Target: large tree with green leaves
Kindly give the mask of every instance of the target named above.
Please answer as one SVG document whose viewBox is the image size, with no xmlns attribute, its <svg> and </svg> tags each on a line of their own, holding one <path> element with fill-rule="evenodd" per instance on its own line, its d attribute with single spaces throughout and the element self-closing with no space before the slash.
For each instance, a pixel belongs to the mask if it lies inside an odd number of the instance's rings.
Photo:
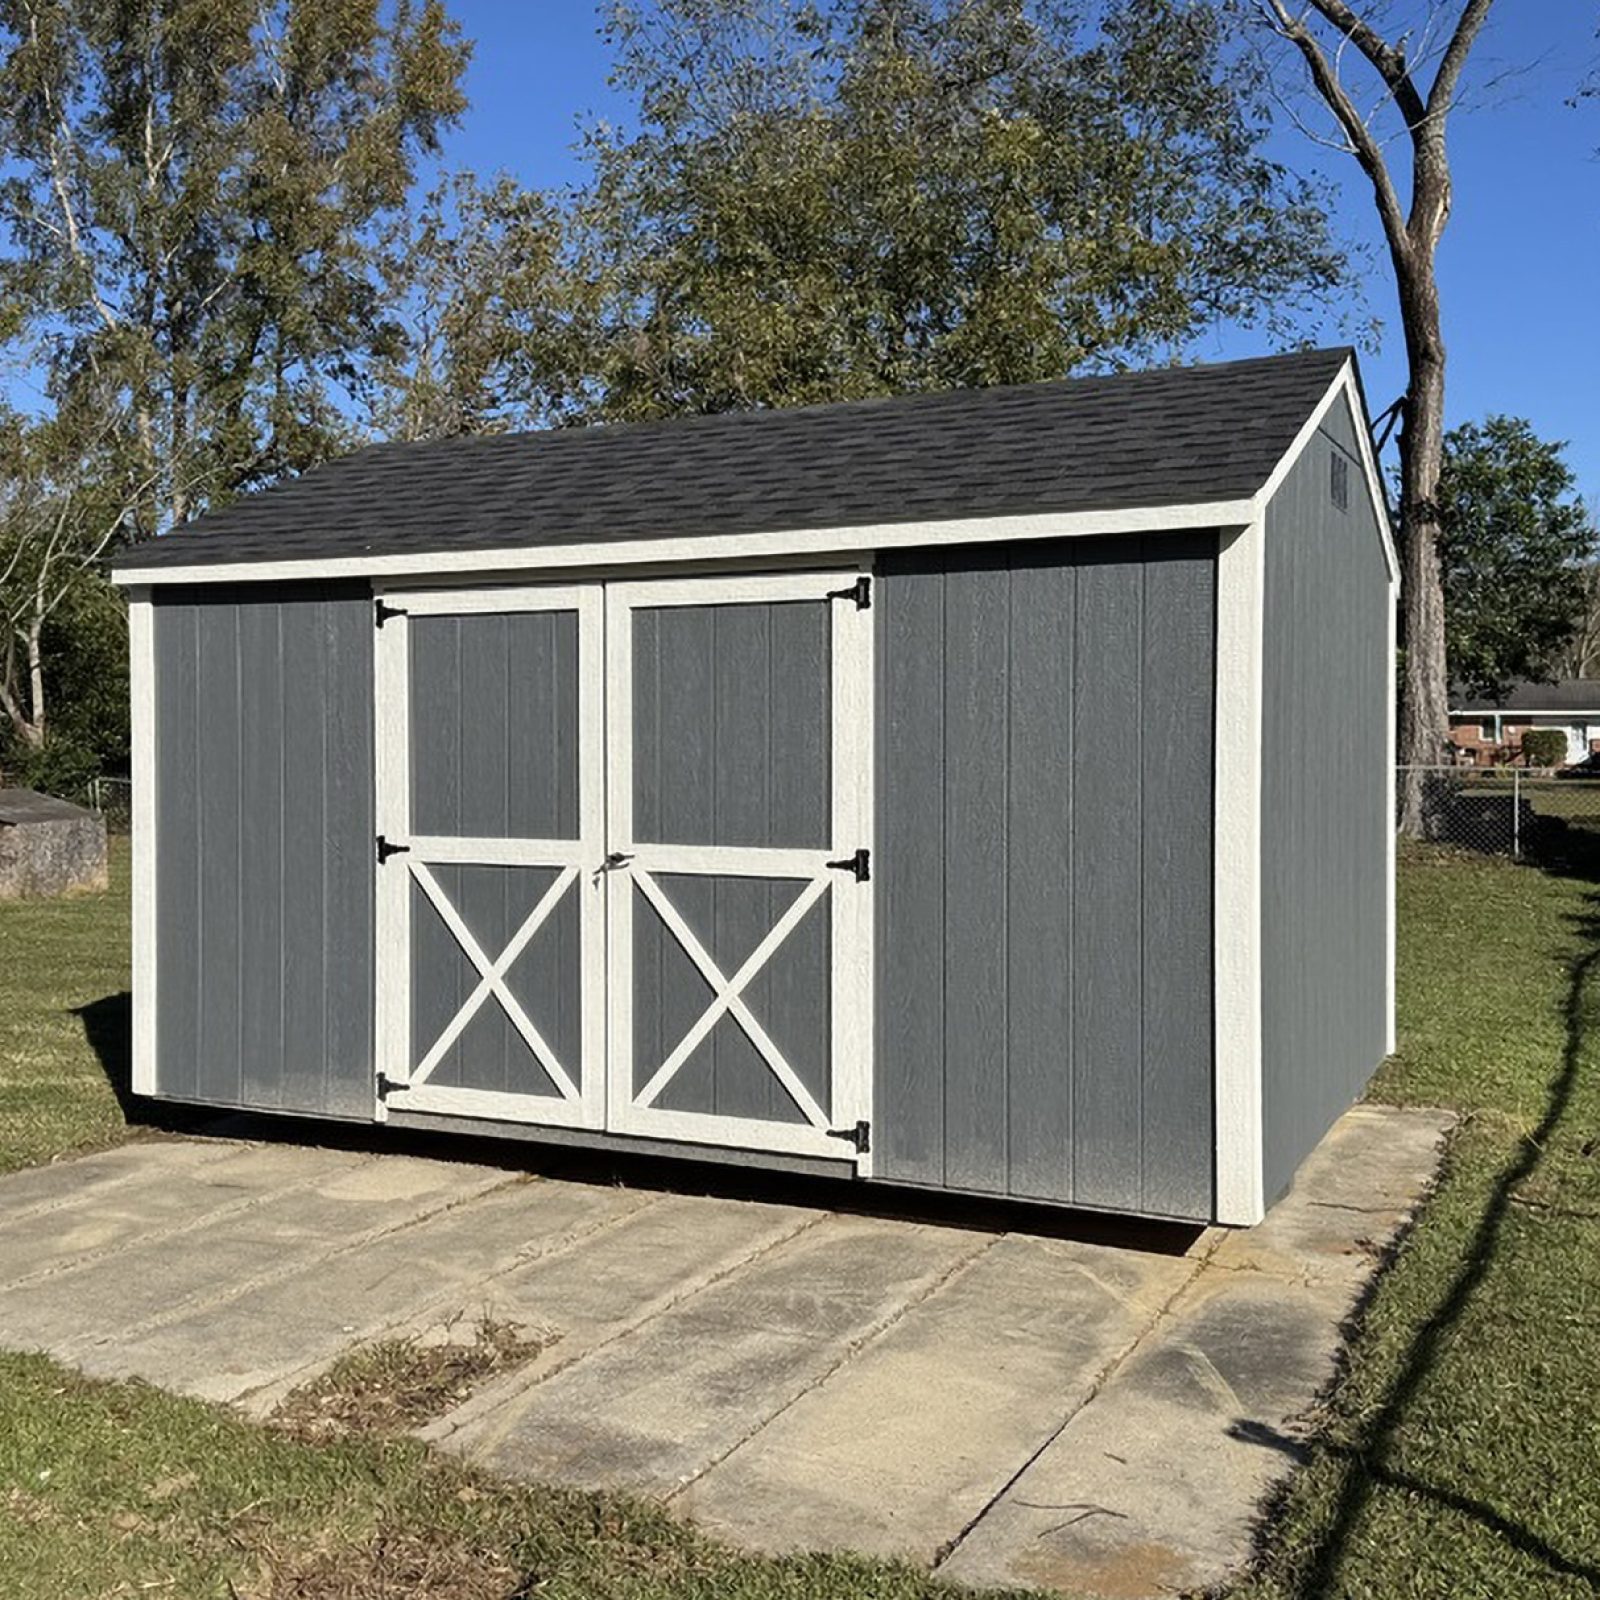
<svg viewBox="0 0 1600 1600">
<path fill-rule="evenodd" d="M 32 340 L 31 357 L 60 404 L 82 385 L 126 419 L 122 482 L 141 486 L 127 519 L 131 533 L 150 536 L 237 490 L 307 466 L 348 437 L 348 399 L 399 335 L 384 299 L 378 259 L 382 230 L 407 202 L 418 157 L 465 105 L 459 84 L 468 51 L 438 0 L 0 0 L 0 135 L 8 157 L 0 193 L 0 224 L 10 243 L 0 267 L 5 332 Z"/>
<path fill-rule="evenodd" d="M 620 0 L 606 8 L 615 82 L 635 107 L 623 126 L 589 133 L 590 180 L 563 204 L 535 217 L 503 189 L 433 240 L 449 278 L 477 238 L 520 228 L 543 267 L 481 297 L 458 284 L 457 338 L 475 353 L 451 367 L 459 375 L 477 370 L 494 405 L 542 421 L 635 418 L 1054 377 L 1079 368 L 1158 358 L 1223 320 L 1267 325 L 1281 337 L 1340 280 L 1343 264 L 1314 187 L 1291 178 L 1262 152 L 1267 113 L 1226 45 L 1215 7 L 1173 0 L 696 0 Z M 426 271 L 427 249 L 406 258 Z"/>
<path fill-rule="evenodd" d="M 1439 492 L 1440 540 L 1450 672 L 1454 682 L 1476 697 L 1501 698 L 1514 679 L 1548 681 L 1560 671 L 1561 658 L 1583 622 L 1589 585 L 1588 565 L 1596 555 L 1596 531 L 1587 507 L 1574 496 L 1575 479 L 1563 456 L 1564 445 L 1539 439 L 1526 420 L 1492 415 L 1482 423 L 1462 426 L 1445 435 Z"/>
</svg>

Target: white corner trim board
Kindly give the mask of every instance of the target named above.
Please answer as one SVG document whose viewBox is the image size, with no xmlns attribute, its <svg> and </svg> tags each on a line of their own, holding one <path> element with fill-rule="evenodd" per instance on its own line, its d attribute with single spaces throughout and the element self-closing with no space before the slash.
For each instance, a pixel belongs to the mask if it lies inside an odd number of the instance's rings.
<svg viewBox="0 0 1600 1600">
<path fill-rule="evenodd" d="M 1220 542 L 1217 575 L 1214 807 L 1214 1042 L 1216 1219 L 1224 1224 L 1251 1225 L 1264 1215 L 1261 994 L 1261 813 L 1265 556 L 1264 521 L 1259 519 Z"/>
<path fill-rule="evenodd" d="M 156 960 L 156 684 L 152 604 L 149 588 L 137 587 L 129 591 L 131 776 L 132 928 L 132 1030 L 131 1087 L 135 1094 L 152 1095 L 156 1092 L 157 965 Z"/>
<path fill-rule="evenodd" d="M 935 545 L 1169 532 L 1242 526 L 1258 514 L 1258 498 L 1119 510 L 986 517 L 738 534 L 524 545 L 486 549 L 453 549 L 371 555 L 120 568 L 113 576 L 119 585 L 292 580 L 354 578 L 392 579 L 560 571 L 567 573 L 625 567 L 854 556 L 860 551 Z"/>
</svg>

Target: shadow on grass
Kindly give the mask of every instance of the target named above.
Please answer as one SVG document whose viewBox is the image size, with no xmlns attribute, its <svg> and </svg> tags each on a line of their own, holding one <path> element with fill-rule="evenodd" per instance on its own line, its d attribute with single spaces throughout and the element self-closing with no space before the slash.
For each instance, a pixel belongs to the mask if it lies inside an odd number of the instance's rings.
<svg viewBox="0 0 1600 1600">
<path fill-rule="evenodd" d="M 86 1042 L 95 1054 L 126 1118 L 132 1122 L 141 1106 L 131 1091 L 131 995 L 125 991 L 92 1001 L 73 1010 L 83 1027 Z"/>
<path fill-rule="evenodd" d="M 193 1107 L 162 1103 L 135 1094 L 132 1089 L 131 994 L 124 991 L 102 997 L 72 1010 L 82 1025 L 86 1042 L 95 1055 L 127 1125 L 132 1126 L 177 1132 L 192 1132 L 217 1113 Z"/>
<path fill-rule="evenodd" d="M 1485 1281 L 1501 1248 L 1501 1231 L 1519 1188 L 1535 1173 L 1570 1108 L 1578 1080 L 1585 1044 L 1584 1008 L 1587 986 L 1600 968 L 1600 842 L 1585 830 L 1561 829 L 1540 869 L 1596 885 L 1583 914 L 1569 918 L 1583 944 L 1583 952 L 1571 963 L 1563 1003 L 1565 1035 L 1560 1067 L 1550 1082 L 1541 1119 L 1495 1180 L 1457 1273 L 1413 1341 L 1390 1388 L 1354 1447 L 1324 1442 L 1320 1449 L 1343 1462 L 1344 1474 L 1335 1509 L 1294 1591 L 1308 1600 L 1335 1592 L 1338 1571 L 1376 1488 L 1394 1488 L 1470 1519 L 1555 1574 L 1574 1577 L 1600 1589 L 1600 1565 L 1562 1552 L 1492 1506 L 1390 1467 L 1388 1458 L 1408 1409 L 1441 1353 L 1443 1343 Z"/>
</svg>

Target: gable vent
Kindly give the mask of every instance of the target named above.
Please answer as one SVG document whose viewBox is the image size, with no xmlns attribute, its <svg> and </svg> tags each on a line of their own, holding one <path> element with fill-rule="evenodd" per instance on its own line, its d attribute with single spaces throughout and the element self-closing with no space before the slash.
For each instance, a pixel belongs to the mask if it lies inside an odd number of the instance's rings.
<svg viewBox="0 0 1600 1600">
<path fill-rule="evenodd" d="M 1335 448 L 1330 455 L 1331 466 L 1330 493 L 1333 504 L 1341 511 L 1348 511 L 1350 500 L 1349 477 L 1349 461 L 1344 455 Z"/>
</svg>

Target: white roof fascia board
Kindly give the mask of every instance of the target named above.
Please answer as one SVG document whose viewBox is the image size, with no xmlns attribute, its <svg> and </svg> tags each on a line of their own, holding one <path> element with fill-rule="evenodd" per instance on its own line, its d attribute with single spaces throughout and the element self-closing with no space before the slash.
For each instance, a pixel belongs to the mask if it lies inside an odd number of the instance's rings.
<svg viewBox="0 0 1600 1600">
<path fill-rule="evenodd" d="M 125 567 L 112 573 L 118 586 L 351 578 L 397 579 L 405 577 L 607 568 L 806 557 L 820 559 L 863 551 L 934 545 L 1019 541 L 1243 527 L 1258 513 L 1258 498 L 1116 510 L 1014 515 L 754 533 L 398 552 L 348 556 Z"/>
</svg>

